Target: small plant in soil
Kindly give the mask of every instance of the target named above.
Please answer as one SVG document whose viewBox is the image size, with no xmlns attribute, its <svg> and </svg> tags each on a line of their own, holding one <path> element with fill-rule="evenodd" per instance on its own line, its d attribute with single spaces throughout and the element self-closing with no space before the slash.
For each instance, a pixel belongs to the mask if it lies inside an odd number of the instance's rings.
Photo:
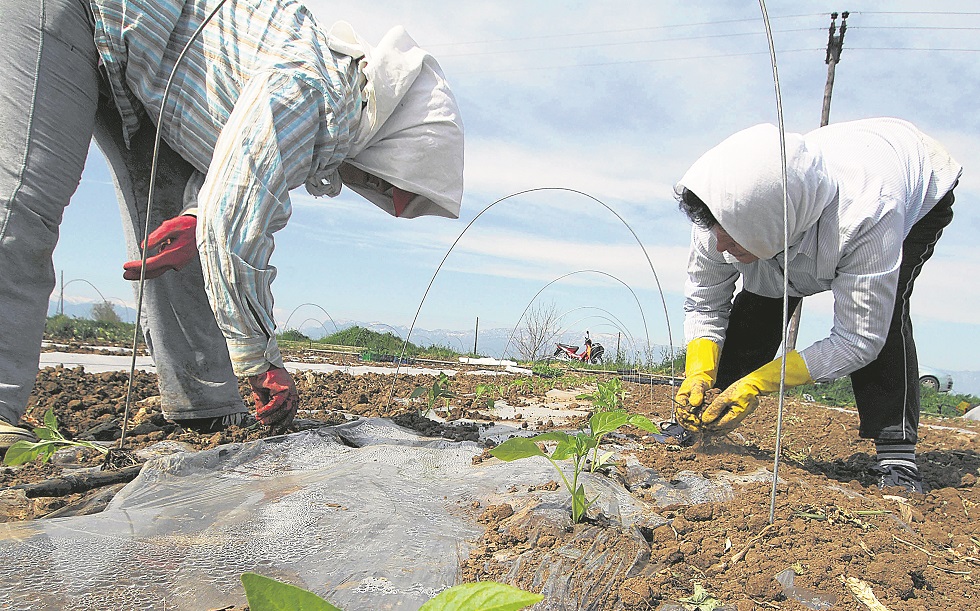
<svg viewBox="0 0 980 611">
<path fill-rule="evenodd" d="M 630 414 L 623 409 L 608 411 L 601 411 L 594 414 L 589 421 L 589 428 L 596 441 L 593 453 L 590 470 L 593 472 L 610 463 L 613 452 L 606 452 L 600 455 L 599 446 L 604 436 L 615 431 L 621 427 L 627 425 L 635 426 L 647 432 L 658 433 L 659 429 L 654 423 L 644 416 L 636 414 Z"/>
<path fill-rule="evenodd" d="M 571 494 L 573 523 L 579 523 L 586 516 L 588 509 L 598 500 L 598 495 L 589 499 L 582 484 L 578 481 L 581 473 L 586 469 L 590 450 L 593 454 L 592 471 L 609 462 L 612 452 L 599 455 L 599 444 L 603 436 L 614 431 L 623 425 L 630 424 L 651 432 L 657 432 L 657 427 L 644 416 L 630 414 L 622 410 L 609 412 L 598 412 L 589 419 L 589 431 L 580 431 L 573 435 L 560 431 L 552 431 L 540 434 L 530 438 L 522 437 L 514 437 L 502 443 L 490 451 L 491 455 L 507 462 L 535 456 L 542 456 L 549 460 L 558 472 L 566 489 Z M 570 482 L 558 461 L 572 459 L 572 478 Z M 550 455 L 539 446 L 539 442 L 556 442 L 556 446 Z"/>
<path fill-rule="evenodd" d="M 449 412 L 449 400 L 455 397 L 454 393 L 450 391 L 448 387 L 450 378 L 444 373 L 440 372 L 439 376 L 433 383 L 431 387 L 416 387 L 410 395 L 410 399 L 415 399 L 421 397 L 426 397 L 426 408 L 424 411 L 420 410 L 419 415 L 425 417 L 434 410 L 437 403 L 441 400 L 444 402 L 444 407 L 447 413 Z"/>
<path fill-rule="evenodd" d="M 474 405 L 481 405 L 481 400 L 485 394 L 492 392 L 500 393 L 499 389 L 496 385 L 484 384 L 477 384 L 475 391 Z M 492 410 L 494 406 L 494 398 L 487 398 L 483 400 L 482 406 L 483 405 Z"/>
<path fill-rule="evenodd" d="M 678 599 L 682 604 L 686 611 L 713 611 L 722 606 L 722 603 L 712 595 L 699 583 L 695 581 L 693 594 L 689 597 Z"/>
<path fill-rule="evenodd" d="M 522 590 L 508 585 L 490 581 L 461 584 L 443 591 L 420 607 L 419 611 L 518 611 L 543 600 L 543 596 Z M 250 611 L 277 611 L 301 609 L 305 611 L 341 611 L 340 609 L 307 590 L 253 573 L 246 573 L 241 576 Z"/>
<path fill-rule="evenodd" d="M 589 393 L 584 393 L 576 396 L 577 399 L 586 399 L 591 401 L 598 411 L 609 411 L 621 409 L 623 405 L 623 398 L 625 394 L 620 378 L 613 378 L 606 382 L 598 382 L 596 391 Z"/>
<path fill-rule="evenodd" d="M 53 410 L 49 408 L 44 415 L 43 426 L 34 428 L 34 432 L 38 439 L 37 443 L 24 440 L 13 443 L 4 455 L 4 464 L 11 466 L 21 465 L 32 461 L 40 456 L 43 463 L 47 462 L 60 447 L 73 446 L 87 448 L 95 450 L 103 454 L 108 454 L 109 449 L 96 443 L 88 441 L 78 441 L 65 438 L 58 428 L 57 419 Z"/>
</svg>

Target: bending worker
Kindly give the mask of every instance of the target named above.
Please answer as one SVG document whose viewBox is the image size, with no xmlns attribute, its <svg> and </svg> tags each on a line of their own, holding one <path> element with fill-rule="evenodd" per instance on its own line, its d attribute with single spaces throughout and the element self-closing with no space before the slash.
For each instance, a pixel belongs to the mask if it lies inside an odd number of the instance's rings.
<svg viewBox="0 0 980 611">
<path fill-rule="evenodd" d="M 177 68 L 160 125 L 155 125 L 176 57 L 220 1 L 150 0 L 28 0 L 0 5 L 6 35 L 1 43 L 9 84 L 0 100 L 0 168 L 0 417 L 0 449 L 34 435 L 18 425 L 34 382 L 47 305 L 55 281 L 51 259 L 63 210 L 78 184 L 93 132 L 110 164 L 123 207 L 131 257 L 139 258 L 138 239 L 146 219 L 147 168 L 157 127 L 164 143 L 158 177 L 164 185 L 154 202 L 146 265 L 147 311 L 142 322 L 159 372 L 164 415 L 196 429 L 216 430 L 242 421 L 245 411 L 235 376 L 247 376 L 255 395 L 257 418 L 277 432 L 287 429 L 298 407 L 297 392 L 276 345 L 271 283 L 277 272 L 269 263 L 274 246 L 273 233 L 285 225 L 291 214 L 289 191 L 303 184 L 312 195 L 336 196 L 345 184 L 395 217 L 458 216 L 462 190 L 462 126 L 455 100 L 436 61 L 398 27 L 373 48 L 341 21 L 325 32 L 305 7 L 290 0 L 228 0 L 205 27 Z M 125 264 L 128 279 L 140 278 L 140 260 Z"/>
<path fill-rule="evenodd" d="M 952 216 L 953 191 L 962 169 L 938 143 L 904 120 L 881 118 L 835 124 L 804 134 L 786 134 L 788 221 L 789 248 L 784 252 L 782 168 L 778 128 L 761 124 L 732 135 L 695 162 L 675 187 L 681 208 L 693 222 L 685 303 L 686 377 L 678 392 L 675 416 L 680 424 L 690 431 L 723 432 L 733 429 L 758 406 L 758 395 L 779 391 L 782 359 L 774 359 L 783 335 L 783 270 L 788 276 L 790 312 L 805 295 L 831 290 L 834 298 L 834 324 L 828 337 L 786 357 L 786 387 L 850 375 L 860 417 L 860 436 L 876 442 L 878 484 L 922 492 L 915 456 L 919 411 L 918 365 L 908 305 L 914 282 Z M 708 405 L 704 405 L 705 392 L 716 385 L 724 391 Z M 743 289 L 733 298 L 736 280 L 741 277 Z"/>
</svg>

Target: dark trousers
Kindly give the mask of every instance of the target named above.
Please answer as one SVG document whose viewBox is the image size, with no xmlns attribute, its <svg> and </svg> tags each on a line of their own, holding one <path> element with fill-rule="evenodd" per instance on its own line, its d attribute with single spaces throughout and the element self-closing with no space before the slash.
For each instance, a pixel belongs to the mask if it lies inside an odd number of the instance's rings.
<svg viewBox="0 0 980 611">
<path fill-rule="evenodd" d="M 903 253 L 899 274 L 896 300 L 885 344 L 875 360 L 850 374 L 860 418 L 860 437 L 916 443 L 920 403 L 917 357 L 909 311 L 909 305 L 914 283 L 923 265 L 932 255 L 943 230 L 952 220 L 953 191 L 951 190 L 935 207 L 914 225 L 903 243 Z M 743 290 L 734 299 L 723 350 L 720 359 L 716 386 L 722 389 L 773 359 L 782 341 L 782 298 L 763 297 Z M 789 311 L 793 312 L 801 298 L 789 298 Z"/>
</svg>

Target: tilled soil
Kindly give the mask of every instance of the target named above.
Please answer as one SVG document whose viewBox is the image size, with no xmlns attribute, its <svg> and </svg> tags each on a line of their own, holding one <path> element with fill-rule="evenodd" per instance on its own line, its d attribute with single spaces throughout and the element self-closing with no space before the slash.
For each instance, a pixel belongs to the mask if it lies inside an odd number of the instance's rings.
<svg viewBox="0 0 980 611">
<path fill-rule="evenodd" d="M 530 525 L 528 508 L 505 503 L 481 508 L 487 529 L 464 563 L 462 580 L 509 578 L 513 585 L 535 590 L 535 557 L 543 562 L 554 549 L 578 548 L 582 571 L 605 545 L 630 550 L 638 560 L 627 570 L 610 576 L 593 608 L 637 610 L 713 608 L 710 601 L 697 608 L 691 598 L 697 588 L 730 609 L 836 609 L 862 611 L 869 609 L 845 582 L 865 584 L 885 608 L 893 610 L 980 609 L 980 485 L 980 424 L 959 419 L 923 418 L 917 451 L 927 493 L 908 495 L 899 490 L 879 490 L 867 470 L 873 463 L 873 443 L 857 437 L 858 418 L 855 412 L 786 400 L 775 511 L 769 523 L 771 482 L 738 485 L 734 501 L 658 507 L 654 510 L 668 522 L 653 528 L 626 529 L 593 512 L 583 524 L 541 530 Z M 553 382 L 536 378 L 453 376 L 448 424 L 420 416 L 420 404 L 406 401 L 414 388 L 432 386 L 433 376 L 399 376 L 393 387 L 392 375 L 301 372 L 294 375 L 302 399 L 296 429 L 344 422 L 356 416 L 383 416 L 430 436 L 478 440 L 479 426 L 453 420 L 480 417 L 484 400 L 476 400 L 477 384 L 494 388 L 493 396 L 519 407 L 542 402 Z M 742 476 L 772 470 L 776 441 L 777 402 L 765 397 L 759 409 L 738 429 L 724 438 L 702 439 L 688 447 L 661 444 L 640 430 L 629 428 L 610 438 L 668 481 L 687 471 L 709 477 L 722 471 Z M 66 436 L 109 441 L 118 438 L 127 383 L 126 373 L 85 374 L 81 369 L 49 368 L 40 372 L 27 415 L 39 422 L 50 406 Z M 137 372 L 127 446 L 136 450 L 164 440 L 184 443 L 190 450 L 267 437 L 265 428 L 254 424 L 208 435 L 187 431 L 165 419 L 159 411 L 155 375 Z M 10 486 L 33 485 L 61 476 L 61 465 L 33 464 L 0 472 L 2 520 L 15 521 L 71 513 L 100 491 L 26 499 Z M 670 387 L 627 384 L 626 408 L 658 422 L 670 419 Z M 516 576 L 507 572 L 506 557 L 532 558 Z M 102 457 L 90 450 L 75 453 L 81 463 L 97 465 Z M 634 495 L 657 507 L 651 491 L 637 488 Z M 546 429 L 550 424 L 527 418 L 526 429 Z M 541 488 L 556 489 L 559 484 L 542 481 Z M 593 378 L 579 380 L 587 391 Z M 437 413 L 444 415 L 445 402 L 440 400 Z M 574 590 L 575 572 L 569 578 Z"/>
</svg>

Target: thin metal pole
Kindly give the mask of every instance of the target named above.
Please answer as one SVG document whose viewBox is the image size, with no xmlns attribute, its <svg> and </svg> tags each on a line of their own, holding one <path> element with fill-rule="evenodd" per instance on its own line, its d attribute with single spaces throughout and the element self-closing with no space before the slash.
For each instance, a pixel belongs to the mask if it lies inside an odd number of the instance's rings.
<svg viewBox="0 0 980 611">
<path fill-rule="evenodd" d="M 118 447 L 120 450 L 124 447 L 128 425 L 128 419 L 131 405 L 134 374 L 136 366 L 138 341 L 139 337 L 145 278 L 147 254 L 145 243 L 149 233 L 153 197 L 161 136 L 160 132 L 163 121 L 164 112 L 175 74 L 190 47 L 196 40 L 205 27 L 222 7 L 227 0 L 221 0 L 218 4 L 194 32 L 181 51 L 177 58 L 166 83 L 160 104 L 160 109 L 155 127 L 155 135 L 148 190 L 145 227 L 144 228 L 144 246 L 141 259 L 140 276 L 137 295 L 136 318 L 132 347 L 132 357 L 127 386 L 121 436 Z"/>
<path fill-rule="evenodd" d="M 782 173 L 784 227 L 783 246 L 784 258 L 788 248 L 789 235 L 788 222 L 787 169 L 785 138 L 785 129 L 775 50 L 770 24 L 764 0 L 759 0 L 769 46 L 775 93 L 780 142 Z M 784 348 L 782 355 L 777 418 L 776 443 L 770 503 L 769 524 L 773 524 L 774 518 L 779 462 L 781 450 L 781 437 L 785 392 L 786 362 L 787 349 L 786 348 L 789 311 L 788 304 L 788 280 L 787 265 L 783 265 L 783 323 L 782 327 L 783 335 L 782 340 Z"/>
</svg>

